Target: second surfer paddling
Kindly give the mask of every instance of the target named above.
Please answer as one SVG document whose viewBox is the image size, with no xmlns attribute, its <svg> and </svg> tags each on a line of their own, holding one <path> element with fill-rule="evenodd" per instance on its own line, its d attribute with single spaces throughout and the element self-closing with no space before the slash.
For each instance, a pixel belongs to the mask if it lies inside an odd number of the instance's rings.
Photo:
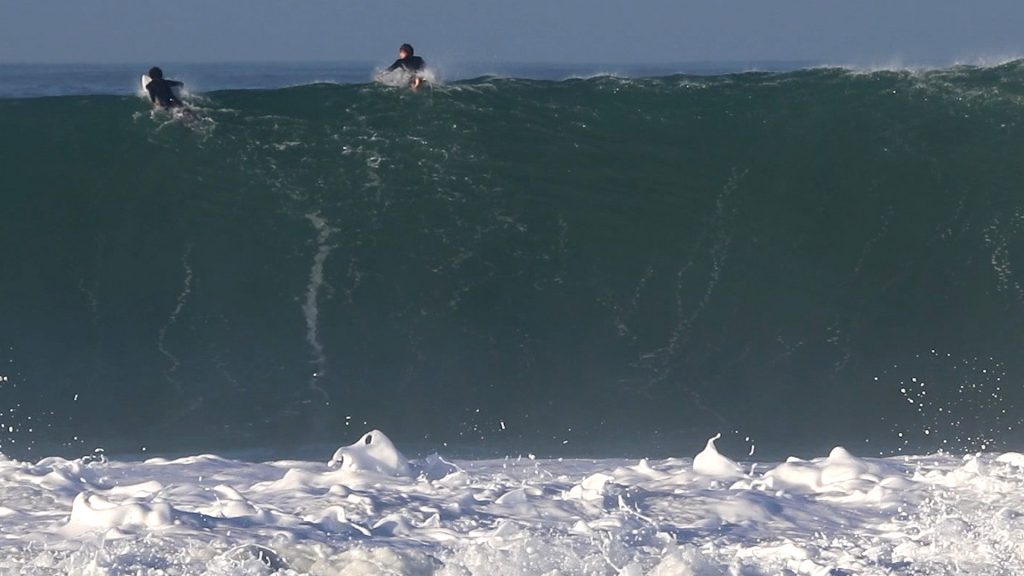
<svg viewBox="0 0 1024 576">
<path fill-rule="evenodd" d="M 182 108 L 185 106 L 176 93 L 176 89 L 181 88 L 184 84 L 178 81 L 164 79 L 162 70 L 158 67 L 152 67 L 148 73 L 149 81 L 144 86 L 153 104 L 165 109 L 178 108 Z"/>
<path fill-rule="evenodd" d="M 407 43 L 403 43 L 399 49 L 399 58 L 381 74 L 390 73 L 400 68 L 410 76 L 409 87 L 414 90 L 418 89 L 422 83 L 423 79 L 420 73 L 425 68 L 426 64 L 423 58 L 415 55 L 413 47 Z"/>
</svg>

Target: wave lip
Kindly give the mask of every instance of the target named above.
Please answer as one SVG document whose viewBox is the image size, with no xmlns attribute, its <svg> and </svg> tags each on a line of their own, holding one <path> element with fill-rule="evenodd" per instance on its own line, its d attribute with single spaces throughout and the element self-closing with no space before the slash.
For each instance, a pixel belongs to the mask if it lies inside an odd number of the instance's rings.
<svg viewBox="0 0 1024 576">
<path fill-rule="evenodd" d="M 938 72 L 963 68 L 996 69 L 1016 66 L 1022 57 L 1013 55 L 962 58 L 956 61 L 915 63 L 894 60 L 876 63 L 789 61 L 686 62 L 662 64 L 559 64 L 442 62 L 432 70 L 434 84 L 472 82 L 476 79 L 485 78 L 556 81 L 610 77 L 629 79 L 666 78 L 680 75 L 706 78 L 751 73 L 780 74 L 831 68 L 864 73 L 889 72 Z M 274 63 L 252 64 L 222 63 L 199 64 L 181 63 L 168 68 L 175 71 L 175 77 L 185 81 L 189 93 L 195 95 L 228 90 L 270 90 L 323 84 L 362 85 L 372 81 L 377 65 L 365 62 L 341 63 Z M 86 65 L 0 64 L 0 99 L 66 96 L 126 95 L 140 94 L 137 79 L 150 65 L 143 64 Z"/>
</svg>

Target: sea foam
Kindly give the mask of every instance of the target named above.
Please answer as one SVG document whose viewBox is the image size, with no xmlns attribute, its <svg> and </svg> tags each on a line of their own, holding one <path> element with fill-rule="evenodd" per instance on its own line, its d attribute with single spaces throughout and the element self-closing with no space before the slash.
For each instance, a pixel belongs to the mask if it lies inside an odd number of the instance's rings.
<svg viewBox="0 0 1024 576">
<path fill-rule="evenodd" d="M 1024 526 L 1024 480 L 1019 453 L 865 459 L 838 447 L 826 457 L 740 464 L 717 451 L 713 437 L 695 457 L 653 461 L 512 459 L 449 462 L 438 456 L 408 460 L 383 432 L 374 430 L 336 451 L 328 463 L 293 461 L 251 463 L 210 456 L 132 461 L 47 458 L 36 463 L 0 460 L 0 572 L 26 574 L 169 575 L 190 574 L 439 575 L 614 574 L 641 575 L 692 574 L 829 574 L 1014 573 L 1024 568 L 1018 534 Z"/>
</svg>

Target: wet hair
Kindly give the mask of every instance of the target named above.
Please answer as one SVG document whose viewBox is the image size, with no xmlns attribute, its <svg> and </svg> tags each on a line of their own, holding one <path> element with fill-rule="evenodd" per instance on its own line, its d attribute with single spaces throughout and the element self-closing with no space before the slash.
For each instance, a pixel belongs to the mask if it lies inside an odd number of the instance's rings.
<svg viewBox="0 0 1024 576">
<path fill-rule="evenodd" d="M 405 52 L 409 55 L 407 56 L 412 56 L 414 55 L 414 51 L 413 47 L 409 44 L 405 43 L 400 46 L 399 52 Z"/>
<path fill-rule="evenodd" d="M 151 79 L 161 79 L 163 75 L 162 70 L 158 67 L 152 67 L 148 73 Z"/>
</svg>

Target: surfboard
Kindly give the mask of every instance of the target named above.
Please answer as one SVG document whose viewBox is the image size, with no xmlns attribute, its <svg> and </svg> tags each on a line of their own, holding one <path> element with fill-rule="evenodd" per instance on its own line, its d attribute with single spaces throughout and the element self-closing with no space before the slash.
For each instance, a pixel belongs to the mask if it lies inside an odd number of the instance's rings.
<svg viewBox="0 0 1024 576">
<path fill-rule="evenodd" d="M 146 74 L 142 74 L 141 79 L 141 94 L 148 96 L 148 92 L 146 89 L 146 87 L 152 79 Z"/>
<path fill-rule="evenodd" d="M 390 72 L 381 72 L 375 77 L 375 81 L 386 86 L 408 88 L 414 91 L 436 83 L 435 76 L 433 72 L 428 68 L 424 68 L 414 73 L 401 69 L 397 69 Z M 421 81 L 415 86 L 414 82 L 417 77 Z"/>
</svg>

